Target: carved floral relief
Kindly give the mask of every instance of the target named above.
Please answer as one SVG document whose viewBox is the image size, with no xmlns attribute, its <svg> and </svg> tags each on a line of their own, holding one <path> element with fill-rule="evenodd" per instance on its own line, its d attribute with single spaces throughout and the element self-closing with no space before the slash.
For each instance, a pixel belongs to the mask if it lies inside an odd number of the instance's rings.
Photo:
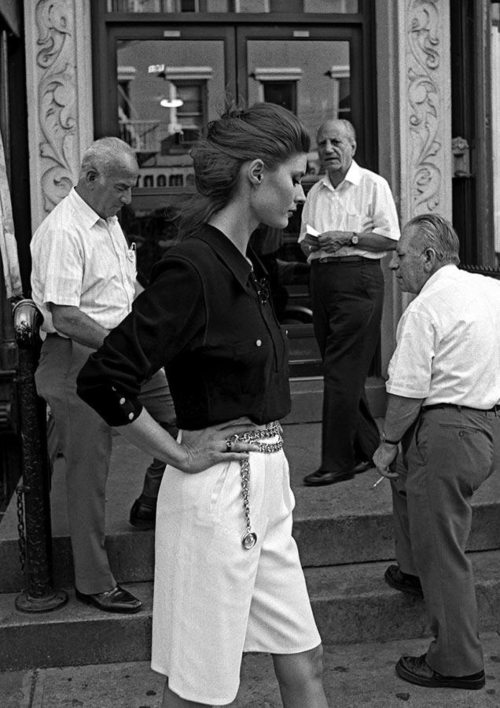
<svg viewBox="0 0 500 708">
<path fill-rule="evenodd" d="M 73 32 L 74 26 L 74 9 L 73 0 L 38 0 L 35 10 L 35 17 L 37 32 L 36 62 L 40 139 L 39 146 L 41 162 L 41 186 L 44 212 L 48 213 L 69 191 L 73 185 L 74 177 L 71 165 L 75 165 L 76 105 L 75 57 Z"/>
<path fill-rule="evenodd" d="M 443 100 L 440 89 L 440 55 L 443 51 L 439 34 L 440 27 L 439 0 L 410 0 L 408 7 L 407 85 L 409 128 L 411 144 L 412 194 L 412 214 L 437 210 L 440 205 L 440 195 L 442 179 L 443 142 L 441 133 L 444 114 Z"/>
</svg>

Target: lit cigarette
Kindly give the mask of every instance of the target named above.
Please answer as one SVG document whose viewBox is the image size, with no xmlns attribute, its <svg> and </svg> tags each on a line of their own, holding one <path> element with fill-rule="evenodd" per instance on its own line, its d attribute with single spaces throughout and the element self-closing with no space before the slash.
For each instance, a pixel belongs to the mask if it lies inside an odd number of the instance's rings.
<svg viewBox="0 0 500 708">
<path fill-rule="evenodd" d="M 377 487 L 384 479 L 387 479 L 383 476 L 380 476 L 378 480 L 372 485 L 372 489 Z"/>
</svg>

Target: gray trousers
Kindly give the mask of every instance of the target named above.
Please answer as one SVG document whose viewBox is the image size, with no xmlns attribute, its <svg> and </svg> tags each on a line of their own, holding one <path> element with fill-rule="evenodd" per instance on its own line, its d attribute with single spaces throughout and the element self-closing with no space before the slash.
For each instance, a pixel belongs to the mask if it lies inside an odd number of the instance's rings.
<svg viewBox="0 0 500 708">
<path fill-rule="evenodd" d="M 427 652 L 427 660 L 432 669 L 444 675 L 465 676 L 483 669 L 483 657 L 478 632 L 478 615 L 472 564 L 465 550 L 471 527 L 472 512 L 471 501 L 473 494 L 500 464 L 500 412 L 485 412 L 467 408 L 443 407 L 437 409 L 423 410 L 408 441 L 404 440 L 402 465 L 398 459 L 399 478 L 392 482 L 396 548 L 396 555 L 401 571 L 419 576 L 434 638 Z"/>
<path fill-rule="evenodd" d="M 75 584 L 78 590 L 87 594 L 99 593 L 113 588 L 116 584 L 109 562 L 105 546 L 105 492 L 110 463 L 112 444 L 112 430 L 97 413 L 76 395 L 76 377 L 92 350 L 67 339 L 56 336 L 49 336 L 42 345 L 40 360 L 35 376 L 38 394 L 49 404 L 53 418 L 58 451 L 64 456 L 66 478 L 68 517 L 75 573 Z M 175 422 L 175 414 L 167 382 L 163 372 L 159 372 L 147 383 L 147 389 L 141 397 L 142 402 L 156 419 L 166 426 Z M 163 472 L 163 464 L 155 461 L 152 466 L 157 476 Z"/>
</svg>

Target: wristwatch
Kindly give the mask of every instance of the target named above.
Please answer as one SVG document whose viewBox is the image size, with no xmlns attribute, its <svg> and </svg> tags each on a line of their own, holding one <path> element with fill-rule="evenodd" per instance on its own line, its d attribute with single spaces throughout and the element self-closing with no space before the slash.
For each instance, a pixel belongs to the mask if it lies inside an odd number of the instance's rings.
<svg viewBox="0 0 500 708">
<path fill-rule="evenodd" d="M 380 438 L 382 443 L 386 443 L 388 444 L 398 446 L 400 441 L 396 441 L 388 439 L 386 436 L 385 432 L 382 432 Z"/>
<path fill-rule="evenodd" d="M 359 238 L 357 234 L 354 232 L 353 232 L 351 237 L 350 244 L 352 246 L 357 246 L 359 242 Z"/>
</svg>

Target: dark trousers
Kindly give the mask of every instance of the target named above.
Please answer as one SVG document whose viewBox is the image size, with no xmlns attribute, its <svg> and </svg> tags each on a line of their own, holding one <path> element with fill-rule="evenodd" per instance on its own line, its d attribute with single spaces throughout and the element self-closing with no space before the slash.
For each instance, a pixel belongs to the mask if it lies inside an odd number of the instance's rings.
<svg viewBox="0 0 500 708">
<path fill-rule="evenodd" d="M 384 289 L 384 282 L 379 260 L 364 259 L 345 262 L 313 262 L 311 272 L 311 288 L 314 329 L 324 364 L 324 385 L 321 469 L 340 473 L 348 471 L 360 460 L 370 460 L 378 445 L 379 439 L 378 428 L 370 412 L 365 393 L 365 381 L 379 341 Z"/>
<path fill-rule="evenodd" d="M 427 663 L 440 674 L 460 676 L 474 673 L 483 669 L 483 658 L 478 632 L 478 615 L 472 564 L 465 550 L 471 527 L 472 512 L 471 503 L 472 495 L 494 470 L 500 468 L 500 412 L 481 412 L 463 408 L 443 407 L 422 412 L 411 435 L 403 441 L 404 454 L 398 458 L 397 470 L 401 476 L 392 481 L 396 550 L 396 556 L 401 570 L 420 577 L 432 632 L 435 637 L 427 651 Z"/>
</svg>

